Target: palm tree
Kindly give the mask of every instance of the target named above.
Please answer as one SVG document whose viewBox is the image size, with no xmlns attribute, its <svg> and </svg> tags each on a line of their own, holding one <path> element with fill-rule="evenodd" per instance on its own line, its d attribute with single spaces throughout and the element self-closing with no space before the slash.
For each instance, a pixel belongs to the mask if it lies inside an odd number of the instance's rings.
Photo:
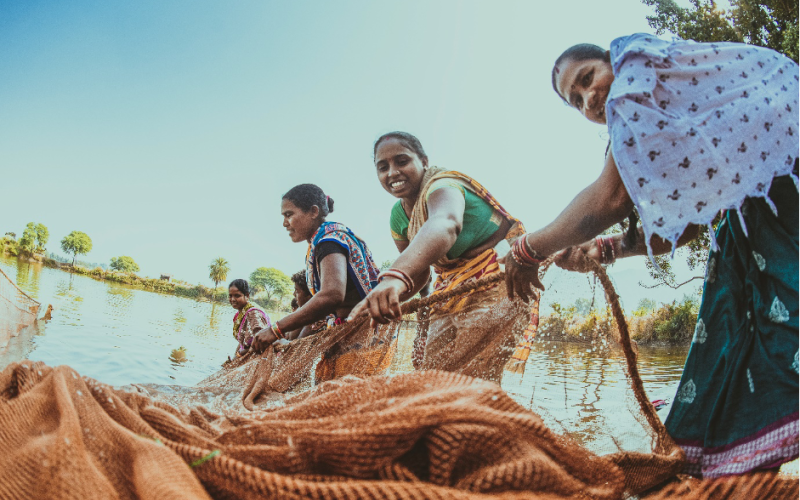
<svg viewBox="0 0 800 500">
<path fill-rule="evenodd" d="M 219 282 L 225 281 L 228 273 L 230 269 L 227 262 L 224 258 L 220 257 L 213 261 L 209 267 L 210 272 L 209 277 L 215 284 L 214 291 L 214 295 L 216 294 L 216 290 L 218 286 Z"/>
</svg>

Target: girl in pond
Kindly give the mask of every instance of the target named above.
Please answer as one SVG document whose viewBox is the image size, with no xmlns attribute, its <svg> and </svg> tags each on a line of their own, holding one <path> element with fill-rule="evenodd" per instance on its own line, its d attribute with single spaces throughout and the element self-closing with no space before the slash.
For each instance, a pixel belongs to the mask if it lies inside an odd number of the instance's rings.
<svg viewBox="0 0 800 500">
<path fill-rule="evenodd" d="M 334 200 L 326 195 L 321 188 L 313 184 L 301 184 L 291 189 L 282 197 L 281 210 L 286 228 L 293 242 L 308 242 L 306 261 L 306 285 L 312 297 L 295 311 L 274 323 L 272 328 L 258 333 L 252 347 L 260 352 L 277 340 L 286 338 L 285 332 L 296 331 L 332 316 L 327 325 L 332 326 L 341 324 L 355 305 L 377 285 L 378 269 L 366 244 L 347 227 L 338 222 L 326 221 L 326 217 L 333 211 Z M 374 346 L 357 345 L 344 352 L 340 349 L 335 349 L 325 355 L 317 367 L 318 380 L 325 380 L 347 374 L 359 356 L 370 358 L 372 350 L 381 353 L 380 359 L 385 360 L 386 345 Z"/>
<path fill-rule="evenodd" d="M 462 173 L 429 166 L 429 160 L 419 140 L 406 132 L 393 132 L 381 136 L 373 146 L 374 162 L 381 187 L 398 199 L 391 212 L 390 225 L 393 238 L 401 255 L 382 276 L 381 282 L 352 313 L 351 317 L 367 310 L 376 324 L 401 319 L 400 302 L 411 297 L 429 282 L 431 265 L 437 274 L 433 295 L 449 291 L 462 284 L 500 272 L 495 246 L 505 239 L 513 239 L 525 232 L 520 222 L 508 214 L 489 192 L 474 180 Z M 492 308 L 498 315 L 524 324 L 527 314 L 523 303 L 506 300 L 495 285 L 434 307 L 426 338 L 418 338 L 415 343 L 419 348 L 414 357 L 416 368 L 455 371 L 498 381 L 521 328 L 485 324 L 479 325 L 479 319 Z M 471 318 L 473 325 L 465 324 L 463 318 Z"/>
<path fill-rule="evenodd" d="M 605 264 L 632 255 L 664 253 L 697 237 L 699 225 L 709 224 L 723 211 L 712 240 L 698 321 L 678 391 L 666 423 L 669 433 L 686 452 L 688 473 L 714 477 L 776 467 L 798 457 L 798 204 L 797 181 L 798 133 L 798 65 L 770 49 L 733 43 L 666 42 L 647 35 L 639 34 L 614 40 L 610 52 L 586 43 L 569 49 L 556 62 L 552 75 L 553 86 L 559 96 L 591 121 L 607 125 L 611 141 L 605 167 L 598 180 L 583 190 L 551 224 L 520 239 L 506 266 L 509 294 L 529 295 L 532 285 L 539 287 L 537 265 L 545 256 L 564 250 L 555 262 L 563 268 L 585 272 L 585 256 Z M 635 205 L 643 226 L 630 235 L 596 236 L 627 216 Z"/>
<path fill-rule="evenodd" d="M 249 351 L 255 335 L 259 331 L 263 329 L 269 329 L 271 325 L 269 318 L 265 312 L 250 302 L 250 288 L 248 282 L 242 279 L 236 279 L 229 284 L 229 302 L 237 311 L 233 319 L 233 334 L 236 339 L 238 344 L 235 354 L 236 358 L 242 356 Z"/>
</svg>

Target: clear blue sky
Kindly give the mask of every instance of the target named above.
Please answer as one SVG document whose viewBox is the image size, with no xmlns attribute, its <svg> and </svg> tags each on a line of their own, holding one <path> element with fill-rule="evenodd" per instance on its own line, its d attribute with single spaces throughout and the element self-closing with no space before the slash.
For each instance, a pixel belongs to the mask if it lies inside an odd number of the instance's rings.
<svg viewBox="0 0 800 500">
<path fill-rule="evenodd" d="M 298 182 L 318 183 L 337 203 L 331 218 L 347 224 L 366 240 L 379 262 L 397 256 L 388 229 L 388 214 L 395 200 L 379 186 L 372 161 L 372 141 L 388 130 L 404 130 L 419 136 L 433 164 L 462 171 L 475 177 L 532 230 L 547 223 L 600 172 L 608 134 L 565 106 L 551 89 L 550 73 L 554 59 L 573 43 L 591 42 L 607 46 L 615 37 L 650 30 L 644 17 L 651 11 L 637 0 L 556 2 L 510 1 L 486 2 L 256 1 L 17 2 L 6 0 L 0 4 L 0 231 L 21 233 L 27 221 L 42 222 L 51 230 L 51 251 L 70 230 L 85 231 L 95 244 L 85 261 L 106 262 L 113 256 L 131 255 L 147 276 L 169 273 L 187 281 L 209 283 L 207 265 L 219 255 L 231 262 L 230 279 L 247 276 L 258 266 L 276 267 L 289 274 L 302 268 L 306 246 L 289 241 L 279 213 L 281 195 Z M 639 259 L 619 269 L 644 269 Z"/>
</svg>

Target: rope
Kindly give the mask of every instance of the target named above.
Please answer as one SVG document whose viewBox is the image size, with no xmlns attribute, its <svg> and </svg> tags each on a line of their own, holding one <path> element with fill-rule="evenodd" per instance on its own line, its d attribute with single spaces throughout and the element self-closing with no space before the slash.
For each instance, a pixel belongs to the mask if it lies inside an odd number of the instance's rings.
<svg viewBox="0 0 800 500">
<path fill-rule="evenodd" d="M 14 281 L 10 279 L 2 269 L 0 269 L 0 274 L 1 274 L 15 287 L 18 292 L 31 301 L 38 305 L 42 305 L 40 303 L 31 297 L 19 288 Z"/>
</svg>

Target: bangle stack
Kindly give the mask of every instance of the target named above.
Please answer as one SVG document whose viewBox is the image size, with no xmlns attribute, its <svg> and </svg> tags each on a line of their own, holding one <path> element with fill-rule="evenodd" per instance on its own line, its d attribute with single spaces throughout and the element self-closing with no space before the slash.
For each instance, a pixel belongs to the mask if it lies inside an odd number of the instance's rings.
<svg viewBox="0 0 800 500">
<path fill-rule="evenodd" d="M 407 289 L 407 292 L 414 290 L 414 283 L 412 279 L 409 274 L 401 270 L 393 268 L 391 268 L 379 274 L 378 279 L 380 282 L 386 277 L 390 277 L 398 279 L 402 281 L 405 285 Z"/>
<path fill-rule="evenodd" d="M 616 259 L 613 241 L 613 236 L 596 236 L 595 241 L 600 252 L 600 264 L 613 264 Z"/>
<path fill-rule="evenodd" d="M 285 339 L 285 336 L 278 326 L 277 322 L 271 326 L 271 329 L 276 338 L 281 339 Z"/>
<path fill-rule="evenodd" d="M 531 249 L 526 240 L 526 235 L 519 237 L 511 247 L 511 251 L 510 252 L 512 257 L 517 264 L 524 267 L 529 267 L 539 265 L 544 259 Z"/>
</svg>

